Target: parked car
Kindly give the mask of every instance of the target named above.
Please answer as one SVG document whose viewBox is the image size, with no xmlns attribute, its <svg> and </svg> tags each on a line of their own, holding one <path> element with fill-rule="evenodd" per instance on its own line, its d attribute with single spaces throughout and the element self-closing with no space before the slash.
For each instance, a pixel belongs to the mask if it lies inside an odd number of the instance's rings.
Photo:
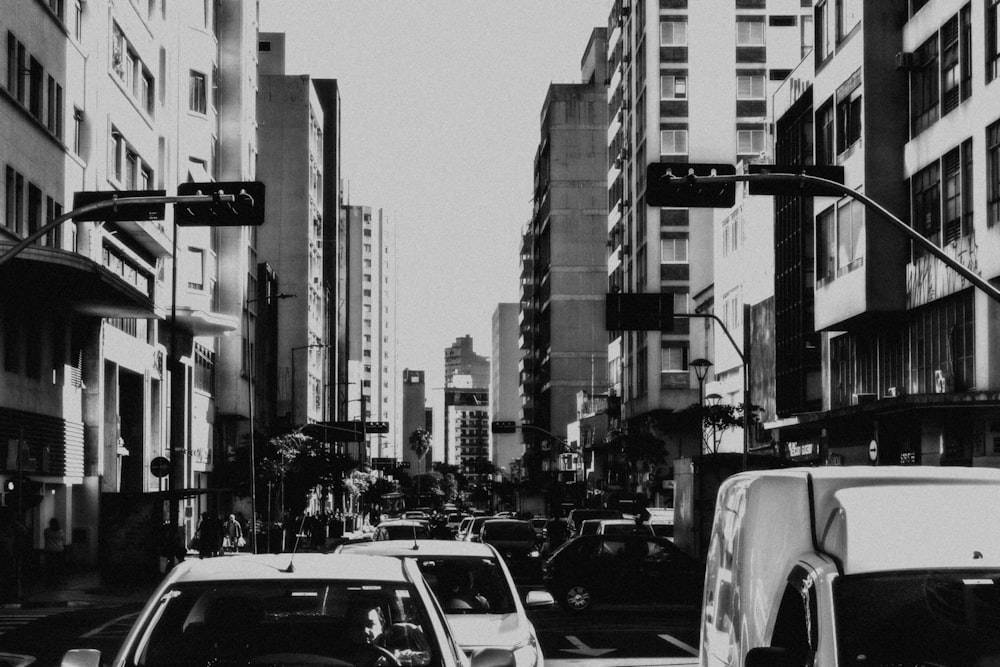
<svg viewBox="0 0 1000 667">
<path fill-rule="evenodd" d="M 570 511 L 568 518 L 569 522 L 569 527 L 573 536 L 577 535 L 581 524 L 584 520 L 591 519 L 620 519 L 625 518 L 623 513 L 619 510 L 615 509 L 599 508 L 578 508 Z"/>
<path fill-rule="evenodd" d="M 208 664 L 290 666 L 343 664 L 412 667 L 467 667 L 470 663 L 415 562 L 403 559 L 340 554 L 302 553 L 293 557 L 289 554 L 242 554 L 220 558 L 187 560 L 173 568 L 152 595 L 127 634 L 114 661 L 103 663 L 152 667 L 202 667 Z M 102 663 L 100 650 L 75 648 L 63 657 L 63 667 L 96 667 Z M 511 651 L 492 647 L 472 652 L 471 667 L 513 660 Z"/>
<path fill-rule="evenodd" d="M 455 540 L 467 541 L 469 530 L 474 519 L 474 516 L 465 516 L 461 521 L 455 535 Z"/>
<path fill-rule="evenodd" d="M 466 515 L 456 512 L 447 513 L 447 525 L 453 536 L 456 536 L 459 528 Z"/>
<path fill-rule="evenodd" d="M 650 515 L 649 524 L 654 534 L 662 537 L 673 538 L 674 534 L 674 508 L 647 508 Z"/>
<path fill-rule="evenodd" d="M 576 533 L 578 535 L 590 535 L 597 534 L 603 519 L 586 519 L 581 522 Z"/>
<path fill-rule="evenodd" d="M 428 539 L 431 537 L 429 528 L 426 522 L 418 520 L 406 519 L 397 519 L 381 522 L 375 529 L 372 540 L 376 541 L 406 539 Z"/>
<path fill-rule="evenodd" d="M 555 602 L 547 591 L 533 590 L 528 592 L 523 603 L 510 571 L 499 552 L 490 544 L 450 541 L 420 541 L 416 549 L 411 541 L 387 541 L 363 545 L 354 545 L 338 550 L 343 553 L 381 555 L 414 559 L 441 605 L 460 645 L 469 654 L 485 647 L 502 647 L 513 651 L 519 667 L 543 667 L 544 660 L 534 627 L 526 615 L 525 608 L 551 607 Z"/>
<path fill-rule="evenodd" d="M 478 541 L 493 545 L 504 558 L 516 582 L 520 585 L 536 584 L 541 582 L 541 570 L 542 560 L 535 541 L 535 533 L 529 521 L 511 519 L 494 519 L 483 523 Z"/>
<path fill-rule="evenodd" d="M 699 605 L 704 575 L 704 565 L 678 549 L 669 539 L 652 536 L 585 535 L 570 539 L 545 562 L 543 568 L 544 584 L 561 606 L 570 611 L 585 611 L 596 603 L 617 601 L 658 602 L 691 605 Z"/>
</svg>

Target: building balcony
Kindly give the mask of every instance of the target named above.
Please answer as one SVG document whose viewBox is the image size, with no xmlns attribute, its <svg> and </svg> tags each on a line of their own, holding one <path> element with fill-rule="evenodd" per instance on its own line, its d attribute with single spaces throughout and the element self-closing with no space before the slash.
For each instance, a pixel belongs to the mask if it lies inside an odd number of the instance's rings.
<svg viewBox="0 0 1000 667">
<path fill-rule="evenodd" d="M 140 285 L 131 282 L 103 265 L 75 252 L 43 246 L 29 246 L 13 259 L 0 267 L 0 282 L 31 293 L 33 299 L 52 304 L 54 308 L 63 308 L 78 314 L 107 318 L 162 318 L 165 312 L 153 302 L 152 288 L 143 289 Z M 11 249 L 15 243 L 0 239 L 0 255 Z"/>
</svg>

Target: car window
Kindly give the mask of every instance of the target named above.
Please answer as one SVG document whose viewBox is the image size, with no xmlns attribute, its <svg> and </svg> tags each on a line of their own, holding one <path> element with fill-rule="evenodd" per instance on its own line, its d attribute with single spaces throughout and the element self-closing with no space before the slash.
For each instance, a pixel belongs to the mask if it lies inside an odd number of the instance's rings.
<svg viewBox="0 0 1000 667">
<path fill-rule="evenodd" d="M 425 579 L 447 614 L 507 614 L 517 612 L 509 582 L 496 559 L 488 557 L 447 557 L 423 557 L 418 559 L 418 564 Z"/>
<path fill-rule="evenodd" d="M 415 590 L 408 584 L 295 580 L 252 581 L 240 580 L 177 585 L 164 593 L 131 654 L 126 657 L 127 663 L 139 667 L 203 667 L 210 658 L 225 664 L 266 663 L 261 657 L 284 653 L 312 656 L 312 662 L 339 660 L 354 664 L 367 661 L 363 654 L 372 650 L 371 643 L 392 653 L 402 665 L 421 667 L 440 664 L 440 650 L 428 614 Z"/>
<path fill-rule="evenodd" d="M 515 523 L 511 523 L 499 521 L 486 523 L 483 527 L 482 532 L 483 539 L 507 540 L 518 540 L 532 542 L 536 539 L 534 531 L 529 524 Z"/>
</svg>

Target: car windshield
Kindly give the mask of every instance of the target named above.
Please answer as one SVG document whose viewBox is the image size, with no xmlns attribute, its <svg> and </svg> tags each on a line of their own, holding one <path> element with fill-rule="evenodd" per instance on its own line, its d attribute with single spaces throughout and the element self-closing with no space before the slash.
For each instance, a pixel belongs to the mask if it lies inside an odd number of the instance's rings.
<svg viewBox="0 0 1000 667">
<path fill-rule="evenodd" d="M 499 521 L 495 521 L 484 524 L 482 531 L 482 536 L 484 540 L 514 540 L 519 541 L 534 542 L 535 538 L 535 534 L 529 523 L 511 523 Z"/>
<path fill-rule="evenodd" d="M 419 524 L 396 524 L 392 525 L 381 525 L 378 529 L 381 537 L 389 540 L 422 538 L 427 538 L 429 535 L 427 528 Z"/>
<path fill-rule="evenodd" d="M 937 667 L 975 667 L 1000 664 L 1000 570 L 973 572 L 966 570 L 844 576 L 837 579 L 833 590 L 840 666 L 881 667 L 891 665 L 933 665 Z"/>
<path fill-rule="evenodd" d="M 408 584 L 293 580 L 237 581 L 177 584 L 162 595 L 125 664 L 137 667 L 225 667 L 250 664 L 259 665 L 346 664 L 357 665 L 372 664 L 387 651 L 403 666 L 426 667 L 442 664 L 440 649 L 420 598 Z"/>
<path fill-rule="evenodd" d="M 651 535 L 653 532 L 648 524 L 636 524 L 633 522 L 621 523 L 605 524 L 603 527 L 603 534 L 608 535 L 630 535 L 634 534 Z"/>
<path fill-rule="evenodd" d="M 516 612 L 512 591 L 498 561 L 490 557 L 427 557 L 417 558 L 422 573 L 446 613 L 451 614 L 507 614 Z"/>
</svg>

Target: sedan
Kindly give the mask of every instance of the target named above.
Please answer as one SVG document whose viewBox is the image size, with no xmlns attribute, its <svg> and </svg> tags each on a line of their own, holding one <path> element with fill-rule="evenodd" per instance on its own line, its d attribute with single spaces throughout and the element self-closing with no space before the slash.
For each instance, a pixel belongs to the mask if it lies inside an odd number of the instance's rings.
<svg viewBox="0 0 1000 667">
<path fill-rule="evenodd" d="M 534 627 L 525 612 L 525 608 L 551 607 L 555 602 L 547 591 L 530 591 L 522 602 L 512 576 L 502 557 L 492 545 L 470 542 L 432 541 L 390 541 L 344 546 L 337 553 L 383 555 L 414 559 L 441 605 L 462 648 L 470 655 L 486 646 L 513 650 L 518 667 L 542 667 L 544 661 Z"/>
<path fill-rule="evenodd" d="M 465 667 L 471 663 L 460 647 L 415 562 L 395 558 L 320 554 L 241 554 L 224 558 L 186 560 L 170 571 L 137 617 L 112 664 L 151 667 L 189 667 L 251 665 L 286 667 L 309 665 L 358 665 L 368 667 Z M 100 650 L 75 648 L 64 656 L 62 666 L 96 667 L 102 663 Z M 512 652 L 491 647 L 471 654 L 472 667 L 513 663 Z"/>
<path fill-rule="evenodd" d="M 502 555 L 511 571 L 518 585 L 540 584 L 542 563 L 540 552 L 535 543 L 535 533 L 529 521 L 510 519 L 494 519 L 484 523 L 480 531 L 479 541 L 493 545 Z"/>
<path fill-rule="evenodd" d="M 372 540 L 376 541 L 406 539 L 428 539 L 431 537 L 429 529 L 426 523 L 420 520 L 400 519 L 381 522 L 375 529 Z"/>
<path fill-rule="evenodd" d="M 589 609 L 596 603 L 621 601 L 656 602 L 690 605 L 700 604 L 704 575 L 704 565 L 677 548 L 669 539 L 652 536 L 632 535 L 588 535 L 570 539 L 544 563 L 543 574 L 545 586 L 564 609 L 579 612 Z"/>
</svg>

